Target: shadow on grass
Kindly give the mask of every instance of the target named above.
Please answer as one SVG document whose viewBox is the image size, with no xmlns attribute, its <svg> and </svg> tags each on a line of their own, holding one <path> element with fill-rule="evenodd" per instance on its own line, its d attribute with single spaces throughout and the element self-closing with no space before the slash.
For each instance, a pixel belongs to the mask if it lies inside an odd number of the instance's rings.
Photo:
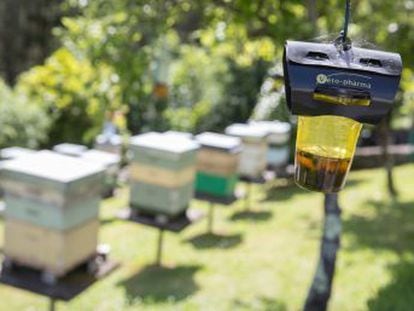
<svg viewBox="0 0 414 311">
<path fill-rule="evenodd" d="M 368 310 L 375 311 L 387 311 L 391 310 L 396 311 L 411 311 L 414 307 L 414 292 L 413 288 L 414 280 L 414 261 L 403 260 L 399 263 L 389 268 L 392 274 L 392 278 L 389 284 L 379 290 L 377 297 L 368 301 Z"/>
<path fill-rule="evenodd" d="M 114 216 L 113 217 L 109 217 L 100 219 L 100 224 L 101 226 L 108 225 L 109 225 L 115 222 L 121 220 L 118 217 Z"/>
<path fill-rule="evenodd" d="M 414 259 L 409 260 L 405 259 L 407 255 L 412 258 L 414 251 L 414 202 L 401 202 L 395 201 L 387 203 L 369 200 L 363 206 L 364 210 L 368 208 L 371 211 L 365 215 L 357 215 L 345 220 L 343 224 L 344 232 L 350 234 L 353 238 L 350 250 L 368 247 L 375 250 L 386 250 L 391 251 L 401 256 L 401 260 L 396 264 L 389 267 L 391 275 L 391 281 L 378 291 L 377 296 L 368 302 L 368 309 L 374 311 L 390 310 L 397 311 L 406 311 L 413 310 L 414 302 L 414 292 L 413 288 L 414 280 Z"/>
<path fill-rule="evenodd" d="M 225 249 L 230 249 L 235 247 L 241 243 L 243 239 L 241 234 L 225 235 L 216 234 L 212 233 L 206 233 L 191 238 L 185 241 L 190 243 L 197 249 L 208 249 L 212 248 Z"/>
<path fill-rule="evenodd" d="M 240 300 L 235 300 L 233 303 L 233 308 L 234 310 L 249 311 L 253 310 L 268 311 L 286 311 L 287 309 L 286 305 L 282 302 L 269 298 L 265 297 L 261 297 L 256 299 L 252 302 L 244 302 Z"/>
<path fill-rule="evenodd" d="M 366 178 L 358 177 L 352 177 L 352 175 L 351 175 L 346 182 L 346 189 L 357 186 L 359 186 L 363 183 L 368 181 L 367 180 Z"/>
<path fill-rule="evenodd" d="M 269 211 L 261 211 L 247 210 L 243 210 L 245 211 L 240 211 L 233 214 L 229 219 L 232 221 L 266 221 L 270 219 L 271 218 L 273 214 Z"/>
<path fill-rule="evenodd" d="M 304 190 L 299 188 L 296 184 L 293 183 L 286 186 L 282 186 L 282 187 L 278 185 L 272 184 L 267 187 L 266 186 L 265 196 L 262 200 L 262 202 L 276 202 L 287 201 L 293 197 L 297 195 L 302 195 L 308 193 Z"/>
<path fill-rule="evenodd" d="M 287 201 L 298 195 L 307 195 L 312 192 L 302 189 L 298 186 L 292 181 L 286 184 L 273 183 L 266 187 L 265 196 L 262 202 L 282 202 Z M 354 177 L 350 177 L 346 184 L 346 189 L 348 189 L 357 186 L 366 181 L 365 178 Z"/>
<path fill-rule="evenodd" d="M 387 249 L 399 253 L 406 251 L 414 252 L 414 202 L 400 202 L 396 201 L 389 203 L 380 202 L 369 200 L 363 205 L 365 209 L 370 207 L 374 209 L 373 213 L 365 215 L 355 215 L 348 219 L 344 220 L 343 227 L 345 233 L 350 233 L 353 237 L 353 241 L 351 248 L 369 247 L 375 249 Z"/>
<path fill-rule="evenodd" d="M 195 293 L 199 288 L 194 279 L 194 274 L 202 267 L 198 266 L 182 266 L 173 268 L 152 266 L 147 266 L 128 279 L 119 283 L 118 285 L 123 286 L 126 291 L 127 298 L 130 304 L 141 302 L 146 304 L 168 302 L 180 301 Z"/>
</svg>

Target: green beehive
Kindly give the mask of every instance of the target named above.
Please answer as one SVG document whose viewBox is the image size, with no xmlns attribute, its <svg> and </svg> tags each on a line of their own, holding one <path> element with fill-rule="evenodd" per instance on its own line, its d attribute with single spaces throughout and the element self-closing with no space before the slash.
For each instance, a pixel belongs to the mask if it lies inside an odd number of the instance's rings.
<svg viewBox="0 0 414 311">
<path fill-rule="evenodd" d="M 201 149 L 198 154 L 197 159 L 197 171 L 195 187 L 196 191 L 201 194 L 205 194 L 220 197 L 229 197 L 233 196 L 238 179 L 238 172 L 239 158 L 241 150 L 241 139 L 220 134 L 206 132 L 195 137 L 196 141 L 201 145 Z"/>
<path fill-rule="evenodd" d="M 104 168 L 100 165 L 62 155 L 48 151 L 43 151 L 6 162 L 3 167 L 0 176 L 0 180 L 5 192 L 5 200 L 6 206 L 5 215 L 47 228 L 63 230 L 97 217 L 99 208 L 102 175 Z"/>
<path fill-rule="evenodd" d="M 197 172 L 196 177 L 195 189 L 198 193 L 202 193 L 220 197 L 229 197 L 233 196 L 238 180 L 238 175 L 236 174 L 230 177 L 224 177 L 210 174 L 203 172 Z"/>
<path fill-rule="evenodd" d="M 196 156 L 196 152 L 199 147 L 197 143 L 181 135 L 165 134 L 151 132 L 131 138 L 130 143 L 130 149 L 133 155 L 131 164 L 130 177 L 131 192 L 130 197 L 130 205 L 136 209 L 155 214 L 164 214 L 170 216 L 178 215 L 184 211 L 188 206 L 193 196 L 194 188 L 194 177 Z M 163 180 L 168 176 L 176 176 L 177 178 L 173 180 Z"/>
</svg>

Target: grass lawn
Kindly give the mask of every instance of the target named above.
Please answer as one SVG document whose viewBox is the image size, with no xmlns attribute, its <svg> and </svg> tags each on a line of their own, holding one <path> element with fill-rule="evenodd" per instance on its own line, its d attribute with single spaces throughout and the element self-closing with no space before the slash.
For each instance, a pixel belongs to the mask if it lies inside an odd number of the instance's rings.
<svg viewBox="0 0 414 311">
<path fill-rule="evenodd" d="M 70 303 L 58 303 L 58 310 L 152 310 L 300 310 L 314 273 L 319 251 L 319 242 L 323 213 L 323 196 L 317 193 L 308 193 L 295 187 L 281 188 L 275 185 L 255 186 L 252 213 L 242 213 L 244 206 L 239 202 L 230 207 L 217 207 L 215 213 L 215 235 L 206 234 L 206 219 L 177 235 L 166 233 L 164 248 L 164 268 L 156 268 L 151 266 L 155 256 L 156 230 L 139 225 L 122 222 L 113 215 L 127 204 L 128 191 L 124 188 L 116 198 L 106 200 L 102 207 L 100 241 L 112 245 L 111 257 L 122 262 L 122 266 L 107 278 L 96 284 Z M 414 165 L 400 166 L 395 171 L 396 184 L 400 193 L 398 201 L 392 202 L 388 197 L 385 186 L 385 171 L 379 170 L 352 172 L 346 190 L 340 194 L 340 203 L 343 210 L 343 231 L 342 248 L 339 255 L 333 295 L 329 310 L 414 310 Z M 46 298 L 0 285 L 0 310 L 47 310 L 48 302 Z M 193 208 L 207 209 L 207 203 L 193 201 Z M 4 225 L 0 222 L 0 243 Z"/>
</svg>

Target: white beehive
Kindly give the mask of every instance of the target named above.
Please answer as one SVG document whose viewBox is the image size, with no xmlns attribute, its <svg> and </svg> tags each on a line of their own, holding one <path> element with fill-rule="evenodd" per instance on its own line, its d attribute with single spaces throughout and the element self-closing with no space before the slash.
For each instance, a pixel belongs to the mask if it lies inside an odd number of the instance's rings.
<svg viewBox="0 0 414 311">
<path fill-rule="evenodd" d="M 116 188 L 118 177 L 121 161 L 121 157 L 116 154 L 104 151 L 96 150 L 88 150 L 82 154 L 80 158 L 89 162 L 103 165 L 105 168 L 105 176 L 102 183 L 103 187 L 102 194 L 105 196 L 113 192 L 114 188 Z"/>
<path fill-rule="evenodd" d="M 10 148 L 5 148 L 1 150 L 0 151 L 0 159 L 2 160 L 6 160 L 15 159 L 19 157 L 31 154 L 33 154 L 37 151 L 34 150 L 20 147 L 8 147 Z"/>
<path fill-rule="evenodd" d="M 109 152 L 121 156 L 122 152 L 122 142 L 123 144 L 122 136 L 118 135 L 109 135 L 101 134 L 96 137 L 94 148 L 98 150 Z"/>
<path fill-rule="evenodd" d="M 255 178 L 260 178 L 263 174 L 267 165 L 267 153 L 268 149 L 267 140 L 268 133 L 264 130 L 247 124 L 234 124 L 226 128 L 225 134 L 241 138 L 243 143 L 243 148 L 240 159 L 239 168 L 239 173 L 242 177 Z"/>
<path fill-rule="evenodd" d="M 251 125 L 264 130 L 269 134 L 267 139 L 268 143 L 268 147 L 267 161 L 269 166 L 274 167 L 282 167 L 288 164 L 290 152 L 290 148 L 291 126 L 289 123 L 276 121 L 253 121 L 249 123 L 252 124 Z"/>
</svg>

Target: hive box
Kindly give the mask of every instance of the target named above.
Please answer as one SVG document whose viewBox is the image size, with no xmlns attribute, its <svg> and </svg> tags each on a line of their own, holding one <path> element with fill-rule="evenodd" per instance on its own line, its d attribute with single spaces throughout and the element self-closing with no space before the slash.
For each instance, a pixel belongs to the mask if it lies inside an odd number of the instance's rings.
<svg viewBox="0 0 414 311">
<path fill-rule="evenodd" d="M 193 181 L 183 186 L 174 188 L 168 188 L 157 185 L 137 182 L 131 183 L 131 191 L 130 198 L 132 207 L 151 214 L 164 214 L 170 216 L 174 216 L 184 212 L 193 196 L 194 188 Z"/>
<path fill-rule="evenodd" d="M 5 193 L 6 217 L 11 217 L 51 229 L 57 229 L 64 230 L 98 216 L 100 199 L 101 183 L 104 168 L 100 165 L 46 151 L 40 152 L 13 160 L 8 161 L 4 164 L 0 174 L 0 181 Z"/>
<path fill-rule="evenodd" d="M 137 209 L 156 214 L 165 214 L 171 216 L 177 215 L 183 212 L 187 207 L 193 195 L 196 153 L 199 147 L 197 143 L 181 136 L 157 133 L 154 132 L 132 137 L 130 141 L 130 149 L 132 153 L 132 161 L 130 171 L 130 180 L 131 186 L 130 205 Z"/>
<path fill-rule="evenodd" d="M 75 267 L 88 259 L 96 252 L 99 221 L 94 219 L 70 229 L 62 231 L 45 228 L 11 218 L 6 218 L 5 225 L 4 253 L 8 259 L 20 264 L 51 273 L 58 277 L 64 275 Z"/>
<path fill-rule="evenodd" d="M 269 166 L 274 168 L 286 166 L 288 164 L 290 152 L 290 144 L 291 126 L 289 123 L 276 121 L 254 121 L 250 123 L 251 125 L 262 129 L 268 132 L 268 137 L 267 139 L 268 145 L 267 161 Z"/>
<path fill-rule="evenodd" d="M 98 150 L 104 151 L 115 154 L 119 156 L 121 156 L 122 152 L 122 136 L 118 135 L 111 135 L 99 134 L 95 140 L 95 144 L 94 148 Z"/>
<path fill-rule="evenodd" d="M 53 147 L 53 151 L 54 151 L 61 154 L 69 156 L 77 157 L 81 156 L 84 152 L 86 152 L 88 148 L 86 146 L 77 144 L 66 143 L 62 143 L 57 145 Z"/>
<path fill-rule="evenodd" d="M 132 163 L 130 167 L 130 180 L 137 182 L 147 183 L 148 184 L 157 185 L 168 188 L 174 188 L 183 186 L 193 182 L 195 173 L 195 166 L 190 166 L 180 170 L 172 170 L 166 169 L 144 164 L 136 163 Z"/>
<path fill-rule="evenodd" d="M 268 152 L 267 140 L 268 132 L 262 129 L 251 125 L 243 124 L 234 124 L 226 128 L 225 134 L 241 138 L 243 144 L 243 148 L 241 153 L 238 171 L 241 176 L 254 179 L 262 177 L 267 165 L 267 150 Z"/>
<path fill-rule="evenodd" d="M 0 151 L 0 170 L 6 162 L 6 161 L 18 158 L 19 157 L 31 154 L 34 154 L 36 151 L 30 149 L 19 147 L 8 147 L 10 148 L 5 148 L 1 150 Z M 0 196 L 3 196 L 4 192 L 0 184 Z"/>
<path fill-rule="evenodd" d="M 80 158 L 89 162 L 101 164 L 105 169 L 105 174 L 103 179 L 103 183 L 102 195 L 105 197 L 113 193 L 114 189 L 116 188 L 121 160 L 119 155 L 103 151 L 97 150 L 88 150 L 82 154 Z"/>
<path fill-rule="evenodd" d="M 240 156 L 242 148 L 241 140 L 239 138 L 213 133 L 207 132 L 196 136 L 195 140 L 200 144 L 201 148 L 197 156 L 197 162 L 196 191 L 203 194 L 221 197 L 230 197 L 234 195 L 234 191 L 238 180 L 238 168 Z"/>
</svg>

